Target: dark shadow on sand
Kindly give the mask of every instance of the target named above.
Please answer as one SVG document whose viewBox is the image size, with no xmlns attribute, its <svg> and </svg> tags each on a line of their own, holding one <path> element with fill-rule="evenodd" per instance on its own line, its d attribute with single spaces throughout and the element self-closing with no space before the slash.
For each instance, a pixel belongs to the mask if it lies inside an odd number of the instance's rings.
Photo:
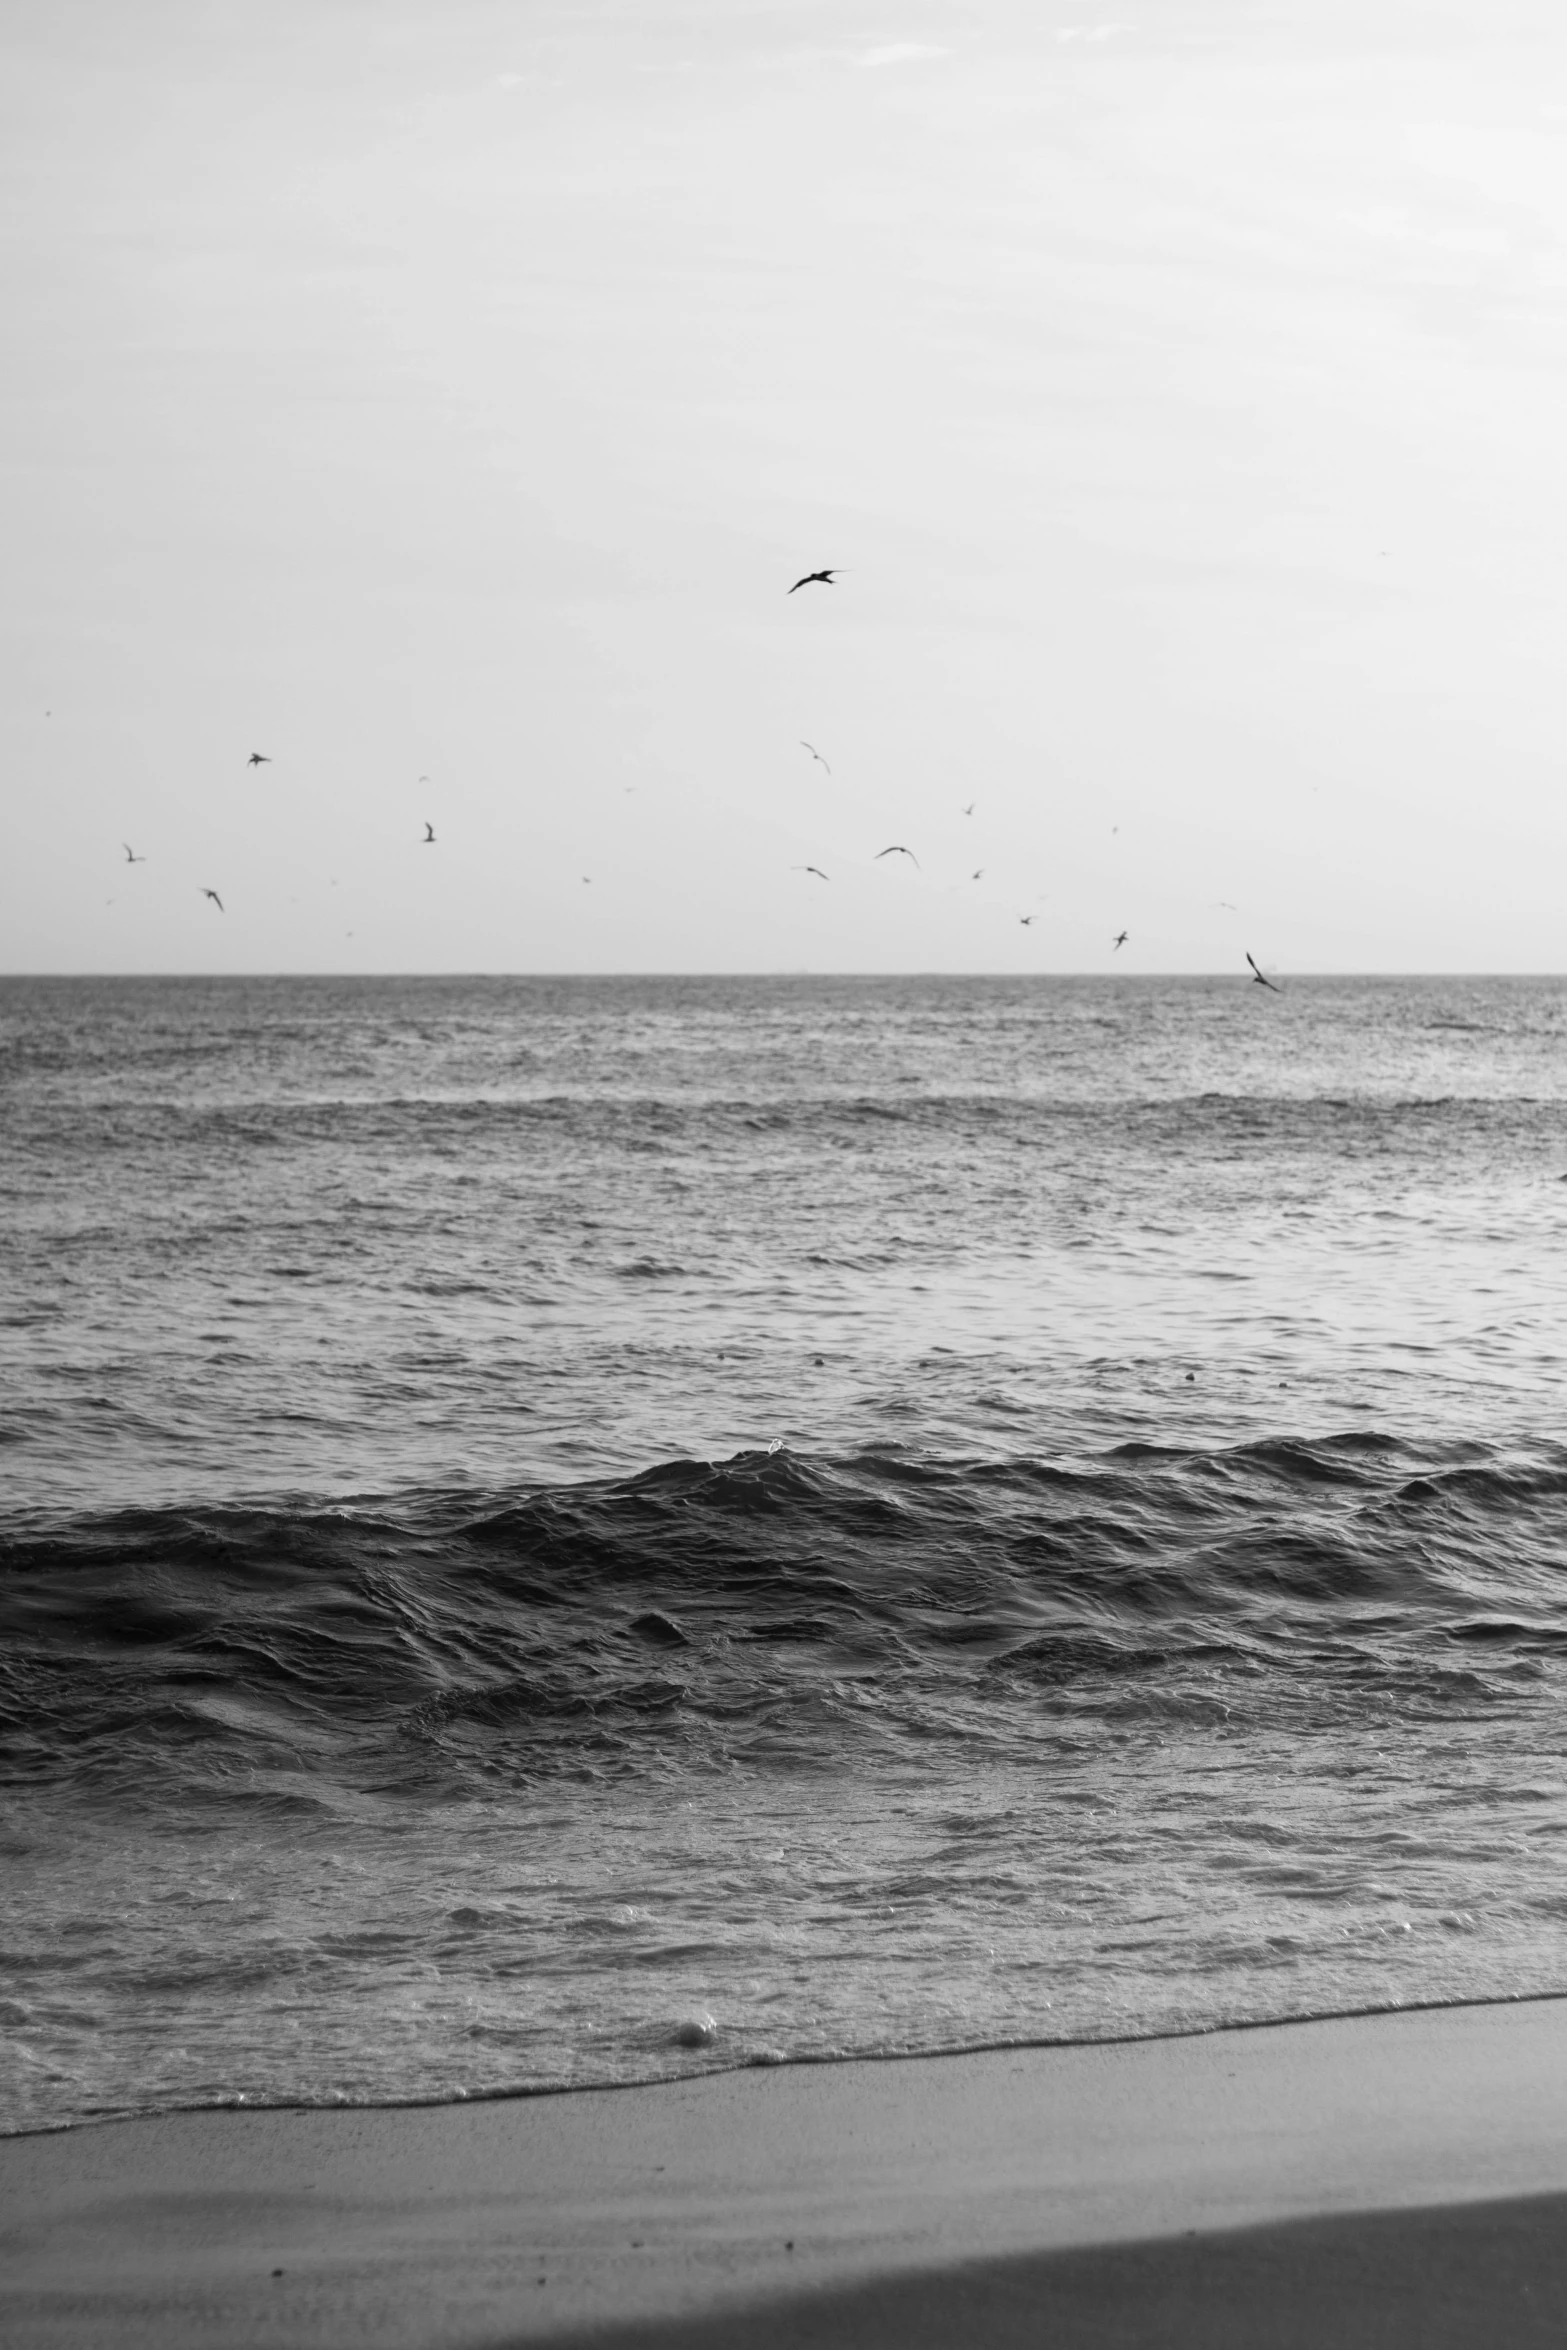
<svg viewBox="0 0 1567 2350">
<path fill-rule="evenodd" d="M 792 2297 L 703 2317 L 564 2332 L 552 2340 L 602 2350 L 1537 2350 L 1567 2344 L 1567 2195 L 1316 2218 L 1241 2230 L 999 2259 Z"/>
</svg>

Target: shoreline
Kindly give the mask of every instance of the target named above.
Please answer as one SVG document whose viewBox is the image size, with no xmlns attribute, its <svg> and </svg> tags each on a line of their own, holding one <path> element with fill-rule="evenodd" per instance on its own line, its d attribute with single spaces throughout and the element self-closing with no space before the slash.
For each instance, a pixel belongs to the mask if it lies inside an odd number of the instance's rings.
<svg viewBox="0 0 1567 2350">
<path fill-rule="evenodd" d="M 606 2081 L 524 2083 L 444 2095 L 391 2099 L 309 2101 L 239 2097 L 84 2114 L 73 2119 L 0 2132 L 0 2146 L 74 2131 L 211 2114 L 392 2114 L 471 2108 L 526 2100 L 619 2095 L 750 2074 L 847 2065 L 893 2065 L 958 2061 L 971 2057 L 1094 2048 L 1121 2049 L 1172 2044 L 1230 2034 L 1264 2033 L 1296 2026 L 1567 2002 L 1566 1988 L 1475 1998 L 1433 1999 L 1306 2011 L 1284 2015 L 1094 2036 L 968 2042 L 933 2049 L 896 2049 L 738 2059 L 683 2073 L 653 2073 Z"/>
<path fill-rule="evenodd" d="M 578 2338 L 656 2342 L 1033 2340 L 1048 2309 L 1052 2344 L 1147 2341 L 1136 2309 L 1187 2308 L 1159 2342 L 1341 2340 L 1356 2309 L 1379 2310 L 1377 2343 L 1481 2340 L 1440 2330 L 1470 2280 L 1490 2308 L 1510 2276 L 1534 2293 L 1492 2331 L 1515 2342 L 1531 2309 L 1562 2330 L 1567 2236 L 1552 2199 L 1567 2195 L 1567 1997 L 1524 1999 L 1208 2029 L 1176 2035 L 893 2058 L 813 2060 L 640 2083 L 398 2107 L 218 2108 L 49 2129 L 0 2139 L 6 2262 L 0 2321 L 18 2350 L 67 2345 L 316 2345 L 359 2339 L 423 2349 Z M 1317 2333 L 1277 2330 L 1312 2309 Z"/>
</svg>

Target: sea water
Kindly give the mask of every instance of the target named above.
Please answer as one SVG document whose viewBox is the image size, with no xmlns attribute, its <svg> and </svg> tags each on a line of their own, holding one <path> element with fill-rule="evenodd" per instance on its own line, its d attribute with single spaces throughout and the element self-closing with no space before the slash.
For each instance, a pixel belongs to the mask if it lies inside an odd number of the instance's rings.
<svg viewBox="0 0 1567 2350">
<path fill-rule="evenodd" d="M 1567 1311 L 1567 981 L 1162 979 L 0 981 L 0 1883 L 0 2127 L 206 2103 L 440 2099 L 806 2058 L 1143 2033 L 1335 2010 L 1567 1990 L 1567 1453 L 1560 1410 Z"/>
</svg>

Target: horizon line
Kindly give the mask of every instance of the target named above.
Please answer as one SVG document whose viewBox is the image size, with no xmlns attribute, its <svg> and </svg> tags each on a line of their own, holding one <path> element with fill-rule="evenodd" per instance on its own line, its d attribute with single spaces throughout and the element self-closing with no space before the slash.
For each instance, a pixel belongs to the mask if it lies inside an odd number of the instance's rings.
<svg viewBox="0 0 1567 2350">
<path fill-rule="evenodd" d="M 881 971 L 784 968 L 762 969 L 623 969 L 584 970 L 515 969 L 371 970 L 262 968 L 234 970 L 93 971 L 0 970 L 0 982 L 145 982 L 271 980 L 418 980 L 679 981 L 712 979 L 818 981 L 995 980 L 999 981 L 1122 980 L 1178 982 L 1227 980 L 1254 985 L 1250 973 L 1229 967 L 1211 970 L 1144 970 L 1123 966 L 1064 970 L 978 970 L 904 969 Z M 1419 968 L 1383 969 L 1290 968 L 1275 963 L 1271 968 L 1292 983 L 1319 980 L 1461 980 L 1522 981 L 1567 979 L 1567 971 L 1546 969 Z"/>
</svg>

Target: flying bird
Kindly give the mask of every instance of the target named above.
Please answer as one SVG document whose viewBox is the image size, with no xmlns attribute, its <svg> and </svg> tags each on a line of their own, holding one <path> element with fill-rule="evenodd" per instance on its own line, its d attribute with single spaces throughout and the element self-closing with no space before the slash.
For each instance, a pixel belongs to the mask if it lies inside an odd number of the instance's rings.
<svg viewBox="0 0 1567 2350">
<path fill-rule="evenodd" d="M 1115 937 L 1113 944 L 1113 951 L 1117 951 L 1127 942 L 1129 934 L 1124 930 Z"/>
<path fill-rule="evenodd" d="M 971 877 L 972 880 L 976 882 L 982 878 L 984 873 L 985 869 L 981 868 L 974 871 Z"/>
<path fill-rule="evenodd" d="M 1247 950 L 1246 959 L 1252 971 L 1254 984 L 1260 984 L 1274 992 L 1283 992 L 1276 985 L 1263 974 Z"/>
<path fill-rule="evenodd" d="M 801 586 L 814 583 L 834 584 L 835 571 L 842 567 L 831 567 L 804 575 L 793 584 L 787 593 L 792 594 Z"/>
<path fill-rule="evenodd" d="M 421 845 L 434 845 L 436 837 L 433 831 L 433 826 L 426 820 L 425 825 L 425 840 Z"/>
<path fill-rule="evenodd" d="M 223 903 L 218 893 L 210 888 L 204 888 L 201 894 L 215 903 L 220 911 L 224 911 Z"/>
<path fill-rule="evenodd" d="M 261 754 L 253 750 L 246 763 L 254 768 L 265 763 L 273 763 L 269 755 Z"/>
<path fill-rule="evenodd" d="M 790 869 L 814 875 L 826 881 L 830 881 L 830 877 L 820 868 L 808 864 L 795 866 Z"/>
<path fill-rule="evenodd" d="M 1035 922 L 1036 918 L 1033 914 L 1017 918 L 1022 926 L 1030 926 Z"/>
<path fill-rule="evenodd" d="M 919 868 L 919 861 L 911 850 L 900 844 L 893 844 L 877 854 L 873 861 L 877 861 L 891 854 L 901 854 L 908 858 Z"/>
<path fill-rule="evenodd" d="M 962 812 L 967 816 L 972 816 L 977 802 L 970 802 L 963 808 Z"/>
<path fill-rule="evenodd" d="M 830 765 L 816 749 L 802 738 L 797 738 L 801 741 L 802 747 L 806 748 L 814 760 L 823 765 L 824 769 L 830 774 L 832 773 Z"/>
<path fill-rule="evenodd" d="M 132 850 L 129 844 L 121 842 L 125 852 L 127 861 L 133 864 L 146 861 L 145 856 L 137 856 Z"/>
</svg>

